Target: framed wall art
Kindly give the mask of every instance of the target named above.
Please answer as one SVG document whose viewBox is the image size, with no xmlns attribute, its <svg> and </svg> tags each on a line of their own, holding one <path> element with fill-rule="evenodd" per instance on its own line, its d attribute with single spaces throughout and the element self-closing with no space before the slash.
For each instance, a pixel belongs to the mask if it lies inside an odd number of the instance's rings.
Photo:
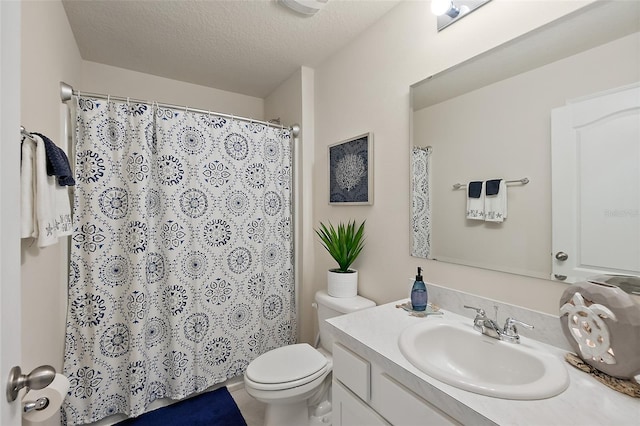
<svg viewBox="0 0 640 426">
<path fill-rule="evenodd" d="M 371 133 L 366 133 L 347 140 L 328 146 L 329 204 L 334 205 L 373 205 L 373 139 Z"/>
</svg>

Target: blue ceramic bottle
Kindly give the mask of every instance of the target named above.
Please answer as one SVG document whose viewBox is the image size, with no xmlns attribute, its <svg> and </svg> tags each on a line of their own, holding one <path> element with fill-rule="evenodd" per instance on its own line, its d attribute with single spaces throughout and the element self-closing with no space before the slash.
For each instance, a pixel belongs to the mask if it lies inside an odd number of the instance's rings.
<svg viewBox="0 0 640 426">
<path fill-rule="evenodd" d="M 411 291 L 411 302 L 413 310 L 418 311 L 424 311 L 426 308 L 428 300 L 428 296 L 426 286 L 424 282 L 421 273 L 421 267 L 417 267 L 417 274 L 413 285 Z"/>
</svg>

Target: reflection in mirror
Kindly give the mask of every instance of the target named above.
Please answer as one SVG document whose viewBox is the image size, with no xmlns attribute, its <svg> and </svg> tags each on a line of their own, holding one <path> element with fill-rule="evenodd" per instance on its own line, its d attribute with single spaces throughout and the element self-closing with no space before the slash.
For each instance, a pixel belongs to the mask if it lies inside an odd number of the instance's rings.
<svg viewBox="0 0 640 426">
<path fill-rule="evenodd" d="M 637 83 L 640 79 L 640 2 L 615 1 L 593 3 L 580 10 L 413 85 L 411 89 L 412 115 L 412 144 L 417 147 L 432 146 L 429 190 L 431 235 L 427 258 L 553 280 L 552 220 L 551 131 L 551 111 L 574 99 Z M 495 179 L 516 180 L 524 177 L 531 179 L 528 185 L 510 185 L 506 188 L 508 216 L 502 223 L 466 219 L 467 189 L 454 190 L 452 184 Z M 412 232 L 413 241 L 422 237 Z M 597 168 L 591 172 L 597 177 Z M 640 240 L 636 231 L 634 239 Z"/>
<path fill-rule="evenodd" d="M 640 216 L 638 210 L 640 203 L 640 84 L 634 84 L 573 101 L 552 111 L 552 230 L 553 274 L 556 279 L 572 281 L 602 274 L 629 275 L 640 275 Z"/>
<path fill-rule="evenodd" d="M 491 0 L 431 0 L 431 12 L 437 16 L 437 29 L 440 31 L 471 13 L 477 9 L 490 1 Z"/>
<path fill-rule="evenodd" d="M 412 215 L 411 219 L 412 233 L 412 237 L 411 255 L 417 257 L 428 258 L 431 247 L 431 225 L 430 218 L 431 214 L 430 201 L 430 184 L 429 180 L 430 172 L 431 146 L 425 147 L 413 147 L 411 154 L 412 180 L 411 183 L 412 205 Z"/>
</svg>

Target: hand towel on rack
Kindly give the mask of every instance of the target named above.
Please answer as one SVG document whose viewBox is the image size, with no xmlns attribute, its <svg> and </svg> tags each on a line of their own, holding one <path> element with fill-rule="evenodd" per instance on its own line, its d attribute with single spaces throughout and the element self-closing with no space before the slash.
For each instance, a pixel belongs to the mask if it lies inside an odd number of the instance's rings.
<svg viewBox="0 0 640 426">
<path fill-rule="evenodd" d="M 44 140 L 38 135 L 33 134 L 36 143 L 34 167 L 35 183 L 35 194 L 34 203 L 36 220 L 34 230 L 37 234 L 32 236 L 37 237 L 37 243 L 39 247 L 45 247 L 57 243 L 59 237 L 72 234 L 72 225 L 68 190 L 66 186 L 58 186 L 55 176 L 48 176 L 46 166 L 46 149 Z"/>
<path fill-rule="evenodd" d="M 45 144 L 47 174 L 50 176 L 54 175 L 58 177 L 57 179 L 59 186 L 71 186 L 75 185 L 75 181 L 73 178 L 68 158 L 65 152 L 54 143 L 54 142 L 44 135 L 40 133 L 33 133 L 33 135 L 37 135 L 41 137 Z"/>
<path fill-rule="evenodd" d="M 505 179 L 494 179 L 492 180 L 486 181 L 485 188 L 486 186 L 486 191 L 484 203 L 485 217 L 485 221 L 494 222 L 503 222 L 507 217 L 507 189 Z"/>
<path fill-rule="evenodd" d="M 20 177 L 21 201 L 21 238 L 37 237 L 36 220 L 35 215 L 36 213 L 34 205 L 35 199 L 35 173 L 34 169 L 36 145 L 35 141 L 25 137 L 22 142 L 21 149 L 21 173 Z"/>
<path fill-rule="evenodd" d="M 468 183 L 467 188 L 467 198 L 466 215 L 467 219 L 478 220 L 485 220 L 485 183 L 481 181 L 473 181 Z"/>
</svg>

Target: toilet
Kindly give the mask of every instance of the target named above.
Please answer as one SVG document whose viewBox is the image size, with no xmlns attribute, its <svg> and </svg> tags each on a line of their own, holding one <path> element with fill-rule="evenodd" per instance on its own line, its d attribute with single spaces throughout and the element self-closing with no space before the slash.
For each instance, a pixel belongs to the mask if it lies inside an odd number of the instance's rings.
<svg viewBox="0 0 640 426">
<path fill-rule="evenodd" d="M 325 319 L 375 306 L 375 302 L 360 296 L 341 298 L 331 297 L 324 291 L 318 291 L 315 297 L 319 328 L 319 346 L 315 348 L 306 343 L 295 344 L 278 348 L 265 353 L 258 357 L 249 364 L 244 376 L 244 382 L 247 393 L 256 399 L 267 404 L 265 415 L 265 426 L 273 426 L 330 425 L 331 405 L 329 399 L 331 381 L 332 361 L 331 355 L 333 339 L 325 323 Z"/>
</svg>

